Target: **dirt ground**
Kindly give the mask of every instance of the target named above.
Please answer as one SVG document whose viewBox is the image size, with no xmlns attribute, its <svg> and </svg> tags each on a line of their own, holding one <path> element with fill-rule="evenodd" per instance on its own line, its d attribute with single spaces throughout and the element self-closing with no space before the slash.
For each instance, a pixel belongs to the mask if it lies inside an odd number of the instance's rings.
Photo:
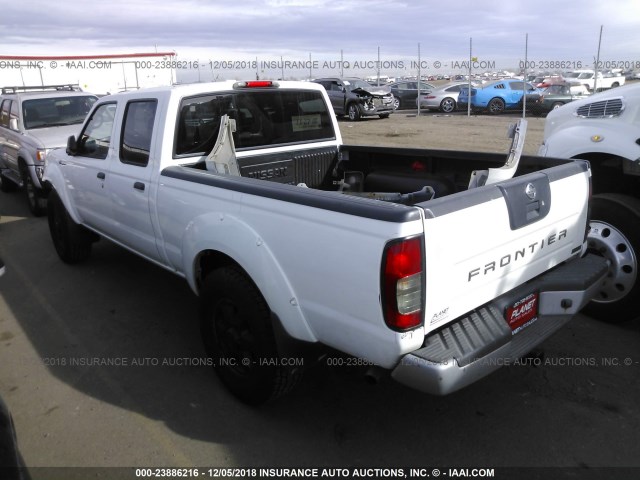
<svg viewBox="0 0 640 480">
<path fill-rule="evenodd" d="M 498 116 L 480 115 L 468 116 L 462 113 L 450 115 L 426 112 L 417 117 L 416 111 L 397 111 L 387 119 L 370 118 L 355 122 L 340 119 L 339 123 L 344 143 L 349 144 L 389 145 L 411 147 L 507 153 L 510 143 L 507 133 L 510 125 L 517 122 L 521 115 L 511 114 Z M 524 154 L 536 155 L 542 141 L 545 117 L 526 117 L 528 123 Z"/>
</svg>

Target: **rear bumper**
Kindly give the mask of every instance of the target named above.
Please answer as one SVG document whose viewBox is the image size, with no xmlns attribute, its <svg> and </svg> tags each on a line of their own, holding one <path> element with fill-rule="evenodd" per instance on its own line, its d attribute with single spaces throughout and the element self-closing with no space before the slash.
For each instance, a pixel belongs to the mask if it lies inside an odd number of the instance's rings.
<svg viewBox="0 0 640 480">
<path fill-rule="evenodd" d="M 399 382 L 423 392 L 438 395 L 446 395 L 473 383 L 501 367 L 509 364 L 528 353 L 563 326 L 583 307 L 592 299 L 608 271 L 608 261 L 594 255 L 586 255 L 554 269 L 515 289 L 425 337 L 425 341 L 420 349 L 404 356 L 392 372 L 392 377 Z M 539 291 L 539 299 L 537 320 L 514 335 L 504 317 L 505 308 L 532 291 Z"/>
</svg>

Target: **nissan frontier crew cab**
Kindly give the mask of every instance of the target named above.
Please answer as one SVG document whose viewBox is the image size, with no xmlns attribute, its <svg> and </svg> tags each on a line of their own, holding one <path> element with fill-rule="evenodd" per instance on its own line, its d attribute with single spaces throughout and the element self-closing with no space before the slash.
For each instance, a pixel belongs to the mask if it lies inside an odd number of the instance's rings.
<svg viewBox="0 0 640 480">
<path fill-rule="evenodd" d="M 170 86 L 103 97 L 94 105 L 77 137 L 70 137 L 66 149 L 48 154 L 44 177 L 50 186 L 49 227 L 57 254 L 67 263 L 86 261 L 96 240 L 102 236 L 184 278 L 199 297 L 201 330 L 206 348 L 224 385 L 243 402 L 258 404 L 288 391 L 300 377 L 303 363 L 279 361 L 325 345 L 389 370 L 396 380 L 431 394 L 446 394 L 477 381 L 510 360 L 525 355 L 563 325 L 591 298 L 607 271 L 606 259 L 585 253 L 590 172 L 588 163 L 524 156 L 519 160 L 497 154 L 344 145 L 324 87 L 313 83 L 252 81 Z M 517 166 L 516 176 L 504 174 Z"/>
</svg>

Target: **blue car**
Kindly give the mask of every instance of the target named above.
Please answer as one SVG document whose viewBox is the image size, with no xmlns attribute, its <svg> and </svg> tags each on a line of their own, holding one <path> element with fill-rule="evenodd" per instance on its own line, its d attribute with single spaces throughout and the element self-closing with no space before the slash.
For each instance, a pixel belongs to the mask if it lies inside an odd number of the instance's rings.
<svg viewBox="0 0 640 480">
<path fill-rule="evenodd" d="M 506 79 L 504 80 L 496 81 L 481 87 L 471 88 L 471 108 L 474 110 L 485 110 L 491 114 L 496 114 L 501 113 L 506 110 L 522 108 L 523 87 L 527 94 L 542 93 L 530 84 L 517 79 Z M 469 102 L 468 88 L 462 88 L 459 94 L 458 101 L 459 108 L 466 109 Z"/>
</svg>

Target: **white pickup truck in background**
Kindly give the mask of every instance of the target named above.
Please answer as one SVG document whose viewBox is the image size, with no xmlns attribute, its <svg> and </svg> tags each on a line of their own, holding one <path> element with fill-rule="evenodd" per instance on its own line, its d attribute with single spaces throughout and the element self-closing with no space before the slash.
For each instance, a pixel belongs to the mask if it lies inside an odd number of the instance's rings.
<svg viewBox="0 0 640 480">
<path fill-rule="evenodd" d="M 538 155 L 553 157 L 589 160 L 593 174 L 593 195 L 589 239 L 590 249 L 604 256 L 611 262 L 611 272 L 603 287 L 587 310 L 590 315 L 609 322 L 619 322 L 640 317 L 640 283 L 638 274 L 640 250 L 640 81 L 619 88 L 596 94 L 584 99 L 575 101 L 549 113 L 545 125 L 544 140 Z"/>
<path fill-rule="evenodd" d="M 94 241 L 103 236 L 185 279 L 201 301 L 201 325 L 205 346 L 223 383 L 242 401 L 256 405 L 286 392 L 300 377 L 303 367 L 279 360 L 323 344 L 389 370 L 396 380 L 428 393 L 445 394 L 473 383 L 511 360 L 527 354 L 563 325 L 591 299 L 607 272 L 607 263 L 601 256 L 585 254 L 590 172 L 588 163 L 522 156 L 515 178 L 492 180 L 519 163 L 498 154 L 343 145 L 335 116 L 323 87 L 312 83 L 259 81 L 185 85 L 129 92 L 99 99 L 77 137 L 70 137 L 66 151 L 57 149 L 48 156 L 44 177 L 50 188 L 49 225 L 54 245 L 63 262 L 74 263 L 88 259 Z"/>
<path fill-rule="evenodd" d="M 564 74 L 565 80 L 572 83 L 578 83 L 584 86 L 591 92 L 597 92 L 608 89 L 618 87 L 624 85 L 626 80 L 625 77 L 619 74 L 608 74 L 598 71 L 597 74 L 594 70 L 585 69 L 569 72 Z"/>
</svg>

